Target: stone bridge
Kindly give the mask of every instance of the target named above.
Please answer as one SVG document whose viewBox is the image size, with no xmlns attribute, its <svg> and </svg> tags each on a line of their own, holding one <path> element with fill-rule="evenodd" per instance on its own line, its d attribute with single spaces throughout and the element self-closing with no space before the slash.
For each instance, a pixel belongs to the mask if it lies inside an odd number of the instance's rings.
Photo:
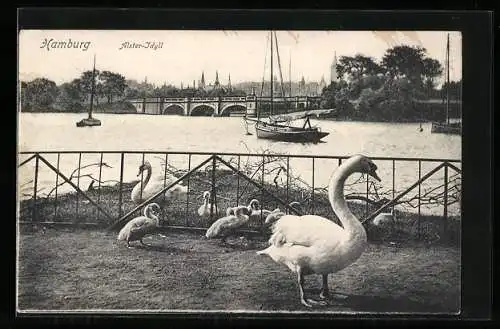
<svg viewBox="0 0 500 329">
<path fill-rule="evenodd" d="M 195 97 L 173 98 L 166 97 L 131 99 L 127 100 L 136 108 L 137 113 L 164 115 L 205 116 L 224 116 L 239 115 L 256 116 L 256 109 L 259 102 L 270 102 L 270 97 L 258 97 L 250 94 L 250 96 L 210 97 Z M 309 104 L 320 99 L 320 97 L 300 96 L 292 97 L 275 97 L 273 102 L 280 103 L 287 102 L 297 109 L 303 108 L 307 108 Z"/>
</svg>

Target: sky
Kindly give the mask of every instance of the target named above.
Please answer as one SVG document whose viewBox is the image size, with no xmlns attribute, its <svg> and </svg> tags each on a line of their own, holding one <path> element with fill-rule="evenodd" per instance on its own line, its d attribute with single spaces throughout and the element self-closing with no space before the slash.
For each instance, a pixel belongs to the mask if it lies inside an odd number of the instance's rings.
<svg viewBox="0 0 500 329">
<path fill-rule="evenodd" d="M 38 77 L 45 77 L 59 84 L 70 81 L 80 76 L 83 71 L 92 70 L 93 56 L 96 55 L 96 68 L 120 73 L 128 79 L 143 80 L 160 85 L 164 83 L 179 86 L 198 82 L 204 70 L 206 83 L 214 82 L 217 70 L 221 84 L 226 84 L 230 74 L 232 83 L 247 81 L 261 81 L 264 74 L 269 77 L 270 48 L 268 41 L 269 31 L 225 31 L 157 30 L 20 30 L 18 40 L 18 68 L 20 80 L 28 81 Z M 353 56 L 359 53 L 379 61 L 387 49 L 396 45 L 420 46 L 426 48 L 428 56 L 445 63 L 447 33 L 450 33 L 450 80 L 460 80 L 462 72 L 461 32 L 442 31 L 277 31 L 279 50 L 284 81 L 289 81 L 289 63 L 291 63 L 291 81 L 299 81 L 303 75 L 307 82 L 320 81 L 323 76 L 328 83 L 330 76 L 330 69 L 334 56 Z M 135 43 L 162 42 L 163 46 L 157 49 L 131 48 L 120 49 L 124 42 Z M 79 43 L 80 48 L 52 48 L 53 42 Z M 275 56 L 274 73 L 279 76 L 277 61 Z M 264 68 L 266 55 L 267 63 Z"/>
</svg>

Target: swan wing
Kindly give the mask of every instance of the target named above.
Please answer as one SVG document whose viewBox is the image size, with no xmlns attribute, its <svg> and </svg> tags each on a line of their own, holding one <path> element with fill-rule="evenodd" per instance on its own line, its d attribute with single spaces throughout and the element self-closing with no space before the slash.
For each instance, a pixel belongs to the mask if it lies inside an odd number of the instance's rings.
<svg viewBox="0 0 500 329">
<path fill-rule="evenodd" d="M 248 220 L 241 218 L 231 215 L 231 216 L 222 217 L 214 222 L 207 231 L 206 234 L 206 238 L 213 238 L 238 228 L 244 225 Z"/>
<path fill-rule="evenodd" d="M 313 244 L 335 243 L 344 238 L 345 232 L 342 227 L 323 217 L 314 215 L 294 216 L 296 215 L 285 215 L 273 224 L 272 234 L 269 243 L 275 246 L 280 246 L 286 244 L 303 246 L 308 247 L 315 245 Z"/>
</svg>

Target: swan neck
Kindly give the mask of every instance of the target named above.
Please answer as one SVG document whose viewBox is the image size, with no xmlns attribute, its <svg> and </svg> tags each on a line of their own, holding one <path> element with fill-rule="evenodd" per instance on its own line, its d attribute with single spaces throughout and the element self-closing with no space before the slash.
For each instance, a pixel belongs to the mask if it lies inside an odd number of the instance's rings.
<svg viewBox="0 0 500 329">
<path fill-rule="evenodd" d="M 339 167 L 332 175 L 329 186 L 329 199 L 332 209 L 342 224 L 343 228 L 352 235 L 366 234 L 364 228 L 356 216 L 352 213 L 347 204 L 344 194 L 345 181 L 353 172 L 351 166 L 344 167 Z"/>
<path fill-rule="evenodd" d="M 149 181 L 151 177 L 152 173 L 151 171 L 152 171 L 150 167 L 149 167 L 145 170 L 147 170 L 146 177 L 143 176 L 142 185 L 143 190 Z"/>
</svg>

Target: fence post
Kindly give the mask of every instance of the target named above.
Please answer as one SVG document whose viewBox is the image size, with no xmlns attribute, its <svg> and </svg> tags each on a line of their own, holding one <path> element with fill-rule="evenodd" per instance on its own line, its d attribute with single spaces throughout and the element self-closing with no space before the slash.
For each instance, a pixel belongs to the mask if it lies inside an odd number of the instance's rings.
<svg viewBox="0 0 500 329">
<path fill-rule="evenodd" d="M 122 197 L 123 191 L 123 184 L 124 164 L 124 154 L 125 153 L 121 152 L 120 173 L 119 192 L 119 200 L 118 205 L 119 209 L 118 213 L 119 213 L 118 219 L 122 217 L 122 201 L 123 195 Z"/>
<path fill-rule="evenodd" d="M 311 209 L 312 207 L 311 212 L 314 216 L 315 212 L 315 159 L 313 156 L 312 161 L 312 188 Z"/>
<path fill-rule="evenodd" d="M 185 224 L 187 228 L 189 225 L 188 217 L 189 207 L 189 198 L 190 180 L 190 176 L 187 177 L 187 182 L 188 192 L 186 195 L 186 208 L 185 217 L 186 217 Z M 188 157 L 188 174 L 191 170 L 191 154 L 189 154 Z"/>
<path fill-rule="evenodd" d="M 261 191 L 261 204 L 260 202 L 261 210 L 261 223 L 263 223 L 262 219 L 263 215 L 262 211 L 264 207 L 263 205 L 264 193 L 264 184 L 265 166 L 265 155 L 263 155 L 262 158 L 262 169 L 261 186 L 262 186 Z"/>
<path fill-rule="evenodd" d="M 78 170 L 77 183 L 77 187 L 80 188 L 80 184 L 81 166 L 81 156 L 82 156 L 81 152 L 79 152 L 78 165 Z M 76 219 L 75 219 L 78 223 L 79 219 L 79 193 L 76 193 Z"/>
<path fill-rule="evenodd" d="M 216 193 L 215 184 L 216 176 L 215 178 L 216 164 L 216 158 L 214 154 L 212 157 L 212 166 L 211 185 L 211 194 L 212 198 L 210 212 L 210 218 L 213 222 L 214 208 L 215 206 L 216 208 Z"/>
<path fill-rule="evenodd" d="M 56 173 L 56 180 L 55 193 L 54 212 L 54 216 L 53 221 L 55 222 L 57 218 L 58 202 L 58 179 L 59 175 L 57 171 Z M 58 172 L 59 171 L 60 161 L 60 153 L 58 153 L 57 158 L 57 162 L 56 166 Z"/>
<path fill-rule="evenodd" d="M 447 234 L 447 227 L 448 211 L 447 207 L 448 199 L 448 167 L 447 163 L 445 163 L 444 170 L 444 199 L 443 222 L 443 234 Z"/>
<path fill-rule="evenodd" d="M 101 151 L 100 156 L 99 172 L 98 185 L 98 189 L 97 204 L 100 204 L 101 188 L 102 172 L 103 158 L 103 154 Z M 96 208 L 96 216 L 99 221 L 100 219 L 99 214 L 101 213 Z"/>
<path fill-rule="evenodd" d="M 288 204 L 290 203 L 289 198 L 289 192 L 290 174 L 290 158 L 291 157 L 287 156 L 287 175 L 286 192 L 286 203 Z M 286 210 L 287 213 L 289 213 L 288 208 Z"/>
<path fill-rule="evenodd" d="M 417 239 L 420 240 L 421 238 L 421 184 L 419 184 L 418 189 L 418 209 L 417 228 Z M 418 179 L 420 182 L 421 178 L 421 160 L 419 160 L 418 163 Z"/>
<path fill-rule="evenodd" d="M 165 189 L 166 184 L 166 180 L 168 165 L 168 153 L 165 153 L 165 166 L 164 171 L 163 186 Z M 165 222 L 165 211 L 162 211 L 162 222 Z M 166 195 L 164 192 L 163 196 L 164 204 L 166 204 Z M 168 217 L 167 219 L 167 226 L 168 224 Z"/>
<path fill-rule="evenodd" d="M 32 217 L 32 221 L 36 221 L 37 219 L 37 197 L 38 179 L 39 159 L 38 153 L 37 152 L 35 159 L 35 172 L 34 185 L 33 200 Z"/>
<path fill-rule="evenodd" d="M 240 181 L 240 177 L 241 176 L 237 175 L 237 186 L 236 201 L 236 205 L 239 205 L 239 199 Z M 241 155 L 238 155 L 238 171 L 240 171 L 240 165 Z"/>
</svg>

